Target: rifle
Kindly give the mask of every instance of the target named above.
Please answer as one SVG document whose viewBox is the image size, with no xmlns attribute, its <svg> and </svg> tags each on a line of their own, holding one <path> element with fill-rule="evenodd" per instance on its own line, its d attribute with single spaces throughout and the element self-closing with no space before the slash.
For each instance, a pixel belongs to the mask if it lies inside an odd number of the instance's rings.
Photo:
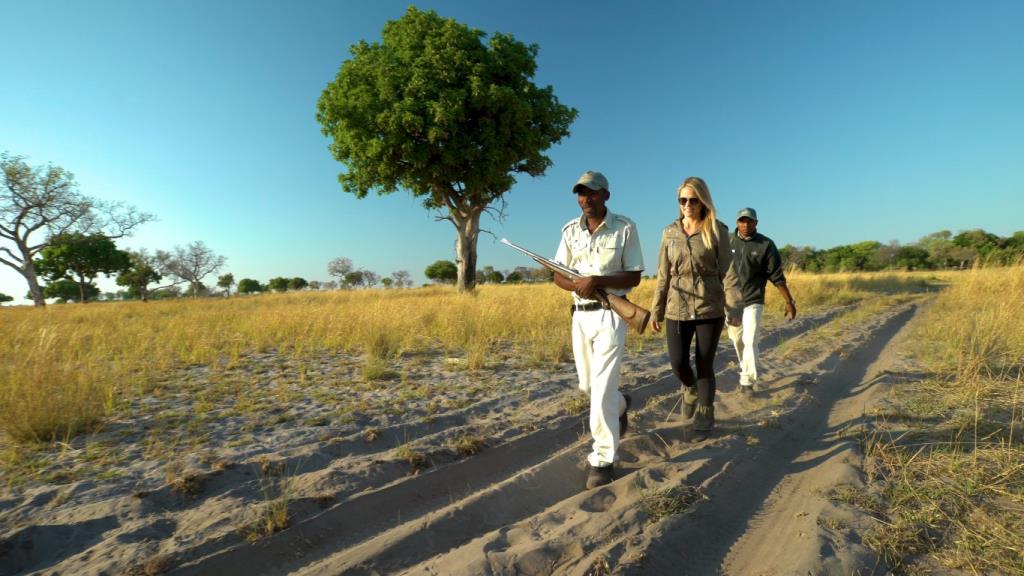
<svg viewBox="0 0 1024 576">
<path fill-rule="evenodd" d="M 598 288 L 595 293 L 597 299 L 605 309 L 611 309 L 639 333 L 642 334 L 645 330 L 650 317 L 650 312 L 643 308 L 618 295 L 607 293 L 604 289 Z M 500 242 L 528 256 L 549 270 L 570 280 L 574 280 L 583 277 L 578 272 L 563 265 L 545 258 L 511 242 L 503 237 Z"/>
</svg>

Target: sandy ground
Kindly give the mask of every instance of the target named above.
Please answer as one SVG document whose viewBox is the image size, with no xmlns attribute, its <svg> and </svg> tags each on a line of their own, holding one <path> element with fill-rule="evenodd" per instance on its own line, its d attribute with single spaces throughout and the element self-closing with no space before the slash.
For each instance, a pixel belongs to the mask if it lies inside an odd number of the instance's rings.
<svg viewBox="0 0 1024 576">
<path fill-rule="evenodd" d="M 862 484 L 860 441 L 871 425 L 866 413 L 910 372 L 900 346 L 921 300 L 893 306 L 828 336 L 827 347 L 794 347 L 794 340 L 813 341 L 845 311 L 838 310 L 770 328 L 761 341 L 765 379 L 754 398 L 739 395 L 731 345 L 725 338 L 718 353 L 717 432 L 707 442 L 691 443 L 689 425 L 680 416 L 678 387 L 660 345 L 629 354 L 625 384 L 635 401 L 615 483 L 584 492 L 588 440 L 581 416 L 568 414 L 564 407 L 577 397 L 571 361 L 551 370 L 507 363 L 471 372 L 442 357 L 407 360 L 400 381 L 364 389 L 340 422 L 323 395 L 344 395 L 344 387 L 317 387 L 353 375 L 354 359 L 324 358 L 296 367 L 268 353 L 257 373 L 268 388 L 280 391 L 300 373 L 306 388 L 272 397 L 268 411 L 279 416 L 256 424 L 242 415 L 215 411 L 198 443 L 169 444 L 175 458 L 147 459 L 158 423 L 125 419 L 87 441 L 106 447 L 103 472 L 81 473 L 90 456 L 84 440 L 67 447 L 63 467 L 80 473 L 50 474 L 51 482 L 30 481 L 0 493 L 0 574 L 581 574 L 885 574 L 885 566 L 859 541 L 874 520 L 827 498 L 835 486 Z M 289 528 L 271 535 L 253 536 L 261 514 L 283 485 L 288 495 Z M 455 442 L 464 436 L 481 440 L 477 454 L 460 454 Z M 385 400 L 412 386 L 426 392 L 402 399 L 400 410 Z M 189 377 L 208 388 L 210 376 L 197 367 Z M 181 398 L 160 399 L 173 407 Z M 289 408 L 273 409 L 274 398 Z"/>
</svg>

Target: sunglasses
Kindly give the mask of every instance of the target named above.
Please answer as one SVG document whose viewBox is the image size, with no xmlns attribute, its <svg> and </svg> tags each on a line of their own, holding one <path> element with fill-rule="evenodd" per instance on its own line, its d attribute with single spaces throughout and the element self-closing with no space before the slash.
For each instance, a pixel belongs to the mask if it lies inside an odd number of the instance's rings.
<svg viewBox="0 0 1024 576">
<path fill-rule="evenodd" d="M 701 204 L 700 200 L 696 197 L 679 197 L 678 199 L 680 205 L 684 206 L 688 204 L 693 205 L 699 205 Z"/>
</svg>

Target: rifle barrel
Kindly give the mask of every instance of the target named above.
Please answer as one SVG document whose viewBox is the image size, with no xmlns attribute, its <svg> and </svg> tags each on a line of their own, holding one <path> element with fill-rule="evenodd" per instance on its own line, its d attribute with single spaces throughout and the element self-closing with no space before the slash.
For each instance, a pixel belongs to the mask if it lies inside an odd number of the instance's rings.
<svg viewBox="0 0 1024 576">
<path fill-rule="evenodd" d="M 506 238 L 502 238 L 500 242 L 532 258 L 539 263 L 544 266 L 571 279 L 577 278 L 581 275 L 574 270 L 563 265 L 543 257 L 529 250 L 510 242 Z"/>
</svg>

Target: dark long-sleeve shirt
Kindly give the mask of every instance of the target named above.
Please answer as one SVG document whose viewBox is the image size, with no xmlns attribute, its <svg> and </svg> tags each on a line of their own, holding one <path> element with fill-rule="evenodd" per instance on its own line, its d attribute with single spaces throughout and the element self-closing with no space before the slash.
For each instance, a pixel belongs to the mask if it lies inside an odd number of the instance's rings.
<svg viewBox="0 0 1024 576">
<path fill-rule="evenodd" d="M 773 241 L 760 233 L 755 233 L 750 239 L 743 239 L 735 232 L 729 237 L 733 254 L 733 265 L 736 270 L 739 285 L 743 299 L 743 306 L 764 303 L 766 285 L 769 280 L 775 285 L 784 285 L 786 281 L 779 252 Z"/>
</svg>

